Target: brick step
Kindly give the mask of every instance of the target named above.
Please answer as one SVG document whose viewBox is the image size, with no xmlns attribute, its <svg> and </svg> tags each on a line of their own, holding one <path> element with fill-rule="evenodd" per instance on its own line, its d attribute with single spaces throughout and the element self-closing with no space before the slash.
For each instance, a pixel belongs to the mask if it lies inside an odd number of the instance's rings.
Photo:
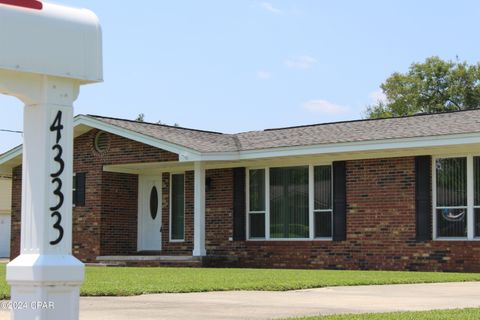
<svg viewBox="0 0 480 320">
<path fill-rule="evenodd" d="M 102 265 L 111 266 L 143 267 L 149 266 L 154 267 L 202 267 L 202 257 L 184 256 L 176 256 L 154 255 L 133 255 L 131 256 L 100 256 L 96 258 L 97 262 Z"/>
</svg>

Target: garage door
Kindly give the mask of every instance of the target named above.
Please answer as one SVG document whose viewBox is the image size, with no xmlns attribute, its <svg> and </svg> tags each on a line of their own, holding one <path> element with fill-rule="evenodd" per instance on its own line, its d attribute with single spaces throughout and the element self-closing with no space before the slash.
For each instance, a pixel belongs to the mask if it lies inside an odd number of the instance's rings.
<svg viewBox="0 0 480 320">
<path fill-rule="evenodd" d="M 11 217 L 8 215 L 0 215 L 0 257 L 9 257 L 10 251 L 10 225 Z"/>
</svg>

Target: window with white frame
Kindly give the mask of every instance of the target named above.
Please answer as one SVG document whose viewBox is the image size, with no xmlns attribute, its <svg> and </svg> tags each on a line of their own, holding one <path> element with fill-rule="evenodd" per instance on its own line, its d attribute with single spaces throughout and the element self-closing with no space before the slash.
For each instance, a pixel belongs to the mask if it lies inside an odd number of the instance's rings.
<svg viewBox="0 0 480 320">
<path fill-rule="evenodd" d="M 333 211 L 332 202 L 332 170 L 331 166 L 315 166 L 314 169 L 314 234 L 315 238 L 327 238 L 332 236 L 332 223 L 333 225 L 332 216 Z"/>
<path fill-rule="evenodd" d="M 260 239 L 265 238 L 266 234 L 266 226 L 265 222 L 266 216 L 266 202 L 265 181 L 266 177 L 265 173 L 265 169 L 257 169 L 249 171 L 249 232 L 249 237 L 253 239 L 255 238 Z"/>
<path fill-rule="evenodd" d="M 434 234 L 437 239 L 473 239 L 480 236 L 480 157 L 476 156 L 463 156 L 457 157 L 436 158 L 434 162 L 434 195 L 433 199 L 434 215 Z"/>
<path fill-rule="evenodd" d="M 317 166 L 307 165 L 305 166 L 283 167 L 250 169 L 248 173 L 248 238 L 252 240 L 259 239 L 313 239 L 318 238 L 331 239 L 332 235 L 332 165 Z"/>
</svg>

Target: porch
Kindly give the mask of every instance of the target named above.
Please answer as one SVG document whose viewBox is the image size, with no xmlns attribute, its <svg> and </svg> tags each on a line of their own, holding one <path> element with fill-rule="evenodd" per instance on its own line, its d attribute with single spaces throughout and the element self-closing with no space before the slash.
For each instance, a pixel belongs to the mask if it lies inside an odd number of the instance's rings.
<svg viewBox="0 0 480 320">
<path fill-rule="evenodd" d="M 99 250 L 94 262 L 110 265 L 173 266 L 202 266 L 202 257 L 206 256 L 205 240 L 206 236 L 205 217 L 206 190 L 210 186 L 211 178 L 206 178 L 205 164 L 201 162 L 182 163 L 170 161 L 166 162 L 135 163 L 103 166 L 102 184 L 102 230 Z"/>
<path fill-rule="evenodd" d="M 96 259 L 98 264 L 109 266 L 119 266 L 144 267 L 148 266 L 163 267 L 202 267 L 202 257 L 195 256 L 173 255 L 162 255 L 158 253 L 146 255 L 145 253 L 139 253 L 138 255 L 112 256 L 98 256 Z"/>
</svg>

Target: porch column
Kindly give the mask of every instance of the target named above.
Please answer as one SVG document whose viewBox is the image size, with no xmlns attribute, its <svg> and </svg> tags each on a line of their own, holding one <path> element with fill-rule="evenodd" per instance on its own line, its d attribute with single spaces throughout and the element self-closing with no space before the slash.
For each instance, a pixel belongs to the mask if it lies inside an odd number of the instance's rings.
<svg viewBox="0 0 480 320">
<path fill-rule="evenodd" d="M 194 243 L 193 256 L 206 256 L 205 241 L 205 168 L 204 163 L 200 162 L 195 162 L 194 165 Z"/>
<path fill-rule="evenodd" d="M 32 75 L 24 83 L 28 96 L 24 110 L 24 128 L 21 223 L 21 254 L 7 265 L 6 278 L 11 287 L 11 299 L 14 306 L 24 306 L 12 309 L 12 319 L 18 320 L 35 319 L 78 319 L 80 286 L 84 278 L 84 264 L 71 255 L 72 241 L 72 181 L 73 149 L 73 102 L 77 97 L 80 85 L 71 79 L 38 75 Z"/>
</svg>

